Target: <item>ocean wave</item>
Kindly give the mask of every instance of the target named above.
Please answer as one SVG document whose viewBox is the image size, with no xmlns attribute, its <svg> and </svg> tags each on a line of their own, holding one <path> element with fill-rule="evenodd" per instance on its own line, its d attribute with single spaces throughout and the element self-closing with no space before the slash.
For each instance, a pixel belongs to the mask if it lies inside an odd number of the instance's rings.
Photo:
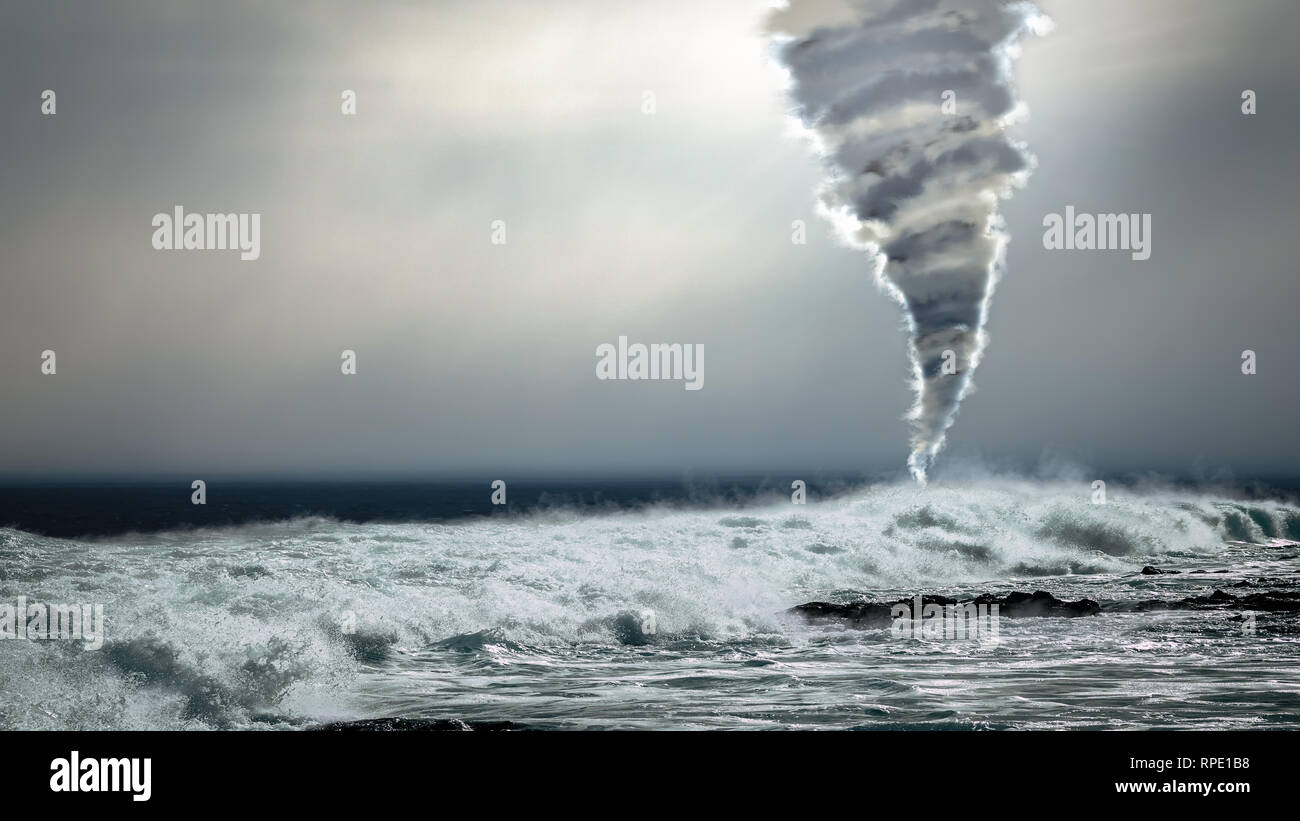
<svg viewBox="0 0 1300 821">
<path fill-rule="evenodd" d="M 1035 579 L 1029 589 L 1046 589 L 1044 579 L 1129 574 L 1169 557 L 1217 557 L 1240 543 L 1262 545 L 1300 540 L 1300 511 L 1283 502 L 1243 500 L 1171 489 L 1113 490 L 1106 504 L 1093 504 L 1087 484 L 1002 479 L 948 486 L 877 485 L 799 507 L 786 502 L 747 506 L 653 506 L 632 510 L 557 510 L 449 523 L 352 524 L 320 517 L 89 540 L 56 539 L 0 527 L 0 600 L 104 603 L 110 640 L 97 652 L 69 642 L 0 641 L 0 728 L 172 728 L 299 725 L 301 716 L 351 718 L 357 713 L 352 684 L 415 656 L 490 657 L 491 664 L 604 647 L 668 651 L 731 642 L 797 641 L 805 628 L 785 613 L 790 606 L 850 592 L 880 595 L 1013 589 L 1016 579 Z"/>
</svg>

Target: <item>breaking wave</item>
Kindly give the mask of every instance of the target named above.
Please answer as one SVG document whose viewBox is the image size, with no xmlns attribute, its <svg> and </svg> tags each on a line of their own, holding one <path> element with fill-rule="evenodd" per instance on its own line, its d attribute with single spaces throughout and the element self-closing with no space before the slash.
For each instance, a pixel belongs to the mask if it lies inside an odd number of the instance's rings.
<svg viewBox="0 0 1300 821">
<path fill-rule="evenodd" d="M 215 529 L 82 540 L 56 539 L 0 528 L 0 604 L 24 595 L 29 601 L 104 603 L 108 637 L 101 651 L 64 641 L 0 641 L 0 728 L 206 728 L 282 726 L 356 717 L 363 683 L 428 654 L 520 656 L 533 660 L 606 648 L 744 646 L 791 640 L 807 627 L 792 623 L 784 611 L 793 604 L 858 590 L 878 594 L 1006 588 L 1029 579 L 1127 573 L 1175 557 L 1216 557 L 1238 542 L 1300 541 L 1300 509 L 1281 502 L 1235 500 L 1222 495 L 1168 489 L 1114 490 L 1107 504 L 1092 504 L 1088 485 L 998 479 L 919 490 L 910 484 L 880 484 L 798 507 L 788 502 L 742 507 L 658 507 L 593 513 L 570 509 L 443 524 L 351 524 L 316 518 Z"/>
</svg>

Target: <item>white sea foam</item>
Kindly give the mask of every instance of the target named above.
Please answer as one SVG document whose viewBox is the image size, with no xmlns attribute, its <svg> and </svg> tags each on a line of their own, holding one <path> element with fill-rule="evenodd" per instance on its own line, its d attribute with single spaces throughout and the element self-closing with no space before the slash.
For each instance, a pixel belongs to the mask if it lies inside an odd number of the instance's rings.
<svg viewBox="0 0 1300 821">
<path fill-rule="evenodd" d="M 349 694 L 357 677 L 432 648 L 473 650 L 488 644 L 534 648 L 541 653 L 669 640 L 711 642 L 794 641 L 806 628 L 783 615 L 786 608 L 809 599 L 948 590 L 1062 589 L 1063 580 L 1130 573 L 1157 557 L 1215 557 L 1230 549 L 1228 540 L 1265 541 L 1300 537 L 1300 511 L 1279 502 L 1240 502 L 1218 496 L 1159 489 L 1111 492 L 1107 504 L 1092 504 L 1087 484 L 993 479 L 952 486 L 879 485 L 798 507 L 787 502 L 733 509 L 664 507 L 594 514 L 570 508 L 453 523 L 351 524 L 316 518 L 218 529 L 129 536 L 89 541 L 53 539 L 0 529 L 0 596 L 104 601 L 109 638 L 100 652 L 52 643 L 0 642 L 0 727 L 239 726 L 268 715 L 350 715 Z"/>
</svg>

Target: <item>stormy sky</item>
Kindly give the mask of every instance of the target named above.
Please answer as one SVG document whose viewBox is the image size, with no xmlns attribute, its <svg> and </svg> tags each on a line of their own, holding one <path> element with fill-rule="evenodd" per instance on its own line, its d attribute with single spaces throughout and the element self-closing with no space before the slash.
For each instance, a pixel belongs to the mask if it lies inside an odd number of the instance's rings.
<svg viewBox="0 0 1300 821">
<path fill-rule="evenodd" d="M 780 470 L 901 471 L 908 449 L 909 365 L 897 306 L 876 290 L 867 256 L 844 245 L 814 211 L 823 169 L 791 125 L 790 104 L 764 34 L 765 0 L 374 3 L 3 2 L 0 20 L 0 476 L 187 474 L 707 473 Z M 1042 0 L 1055 30 L 1025 41 L 1014 75 L 1031 117 L 1011 129 L 1038 160 L 1028 184 L 1000 207 L 1011 243 L 988 321 L 988 346 L 943 458 L 1018 468 L 1063 459 L 1098 470 L 1290 476 L 1297 448 L 1295 215 L 1300 86 L 1300 6 L 1289 0 Z M 237 252 L 153 250 L 151 218 L 180 204 L 189 211 L 261 213 L 261 259 L 243 263 Z M 618 340 L 704 344 L 705 389 L 685 392 L 680 383 L 597 380 L 595 348 Z M 1136 262 L 1125 252 L 1044 250 L 1042 218 L 1069 205 L 1084 213 L 1151 213 L 1152 258 Z M 1258 92 L 1258 114 L 1241 115 L 1241 90 Z M 357 351 L 358 374 L 340 374 L 341 350 Z M 1257 351 L 1258 374 L 1241 374 L 1241 350 Z M 340 114 L 342 90 L 356 90 L 358 114 Z M 807 245 L 791 244 L 791 221 L 807 223 Z M 42 90 L 57 92 L 57 114 L 41 114 Z M 43 350 L 56 351 L 58 374 L 41 374 Z M 507 244 L 491 244 L 492 221 L 505 220 Z"/>
</svg>

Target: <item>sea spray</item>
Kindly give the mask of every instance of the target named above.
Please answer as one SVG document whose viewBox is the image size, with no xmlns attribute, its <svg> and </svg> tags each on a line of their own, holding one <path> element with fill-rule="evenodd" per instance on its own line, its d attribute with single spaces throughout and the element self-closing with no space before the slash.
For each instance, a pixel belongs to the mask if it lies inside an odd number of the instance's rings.
<svg viewBox="0 0 1300 821">
<path fill-rule="evenodd" d="M 1093 504 L 1085 479 L 972 475 L 965 482 L 935 481 L 921 498 L 906 484 L 875 484 L 817 496 L 797 508 L 784 498 L 739 502 L 734 493 L 648 504 L 659 492 L 613 486 L 600 503 L 562 505 L 509 516 L 424 521 L 342 522 L 319 516 L 227 526 L 59 539 L 0 526 L 0 601 L 102 602 L 111 622 L 103 650 L 87 651 L 80 642 L 0 641 L 0 729 L 116 729 L 289 728 L 324 720 L 392 717 L 537 722 L 552 726 L 675 726 L 688 713 L 709 726 L 804 725 L 804 720 L 858 727 L 866 719 L 855 697 L 878 685 L 892 710 L 871 722 L 930 721 L 934 699 L 887 675 L 864 677 L 861 672 L 903 664 L 899 676 L 936 675 L 934 668 L 912 667 L 907 645 L 858 634 L 809 637 L 809 624 L 787 611 L 805 602 L 890 602 L 917 594 L 964 599 L 1044 590 L 1064 601 L 1172 601 L 1273 577 L 1288 591 L 1298 547 L 1300 512 L 1293 503 L 1235 498 L 1236 493 L 1111 482 L 1106 504 Z M 1052 657 L 1078 665 L 1080 642 L 1101 641 L 1116 651 L 1093 660 L 1109 676 L 1136 656 L 1166 671 L 1186 654 L 1213 648 L 1232 662 L 1203 665 L 1208 689 L 1216 693 L 1248 650 L 1277 670 L 1276 644 L 1223 640 L 1224 623 L 1198 614 L 1192 630 L 1174 626 L 1161 652 L 1137 653 L 1103 629 L 1133 630 L 1136 641 L 1156 640 L 1147 621 L 1110 620 L 1052 628 L 1048 638 L 1021 639 L 1044 624 L 1017 627 L 1003 608 L 1002 651 L 1021 653 L 1026 668 Z M 772 709 L 774 689 L 796 674 L 828 685 L 786 689 L 795 713 Z M 956 655 L 943 677 L 958 680 L 987 666 L 987 657 Z M 1024 696 L 1022 668 L 1003 666 L 1006 698 Z M 1168 710 L 1188 710 L 1187 726 L 1204 726 L 1196 704 L 1177 701 Z M 1060 719 L 1050 691 L 1041 699 L 1046 723 Z M 318 498 L 318 485 L 297 489 L 296 506 Z M 1255 699 L 1238 706 L 1244 721 L 1259 720 Z M 1140 687 L 1155 674 L 1144 666 L 1131 674 Z M 1146 564 L 1180 573 L 1142 576 Z M 370 495 L 386 511 L 388 494 Z"/>
</svg>

